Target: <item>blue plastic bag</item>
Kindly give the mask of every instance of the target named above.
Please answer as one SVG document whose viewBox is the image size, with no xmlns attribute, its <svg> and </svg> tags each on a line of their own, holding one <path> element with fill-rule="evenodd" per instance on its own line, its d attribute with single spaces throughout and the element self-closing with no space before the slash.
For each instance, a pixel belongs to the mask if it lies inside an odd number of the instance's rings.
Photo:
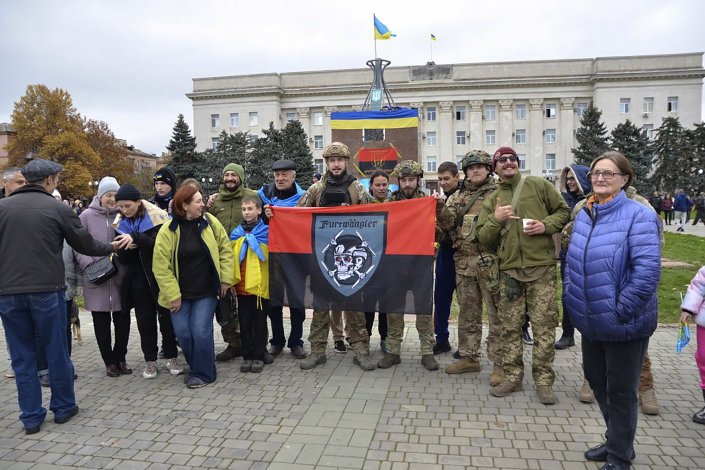
<svg viewBox="0 0 705 470">
<path fill-rule="evenodd" d="M 686 324 L 681 322 L 681 323 L 678 329 L 678 332 L 676 348 L 676 352 L 679 353 L 686 347 L 690 340 L 690 329 Z"/>
</svg>

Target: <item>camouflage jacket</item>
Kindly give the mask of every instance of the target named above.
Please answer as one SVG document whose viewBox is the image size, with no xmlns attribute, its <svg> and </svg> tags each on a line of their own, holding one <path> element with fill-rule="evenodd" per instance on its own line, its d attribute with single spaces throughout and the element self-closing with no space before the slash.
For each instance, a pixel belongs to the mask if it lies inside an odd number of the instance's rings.
<svg viewBox="0 0 705 470">
<path fill-rule="evenodd" d="M 411 198 L 407 198 L 403 196 L 401 190 L 397 190 L 391 193 L 387 198 L 385 202 L 389 202 L 400 201 L 409 199 L 413 199 L 421 197 L 428 197 L 422 190 L 417 188 L 416 192 L 414 194 Z"/>
<path fill-rule="evenodd" d="M 489 177 L 486 182 L 478 187 L 471 186 L 467 181 L 462 189 L 452 194 L 447 200 L 437 217 L 437 223 L 441 230 L 449 232 L 453 243 L 456 272 L 467 276 L 476 275 L 476 258 L 479 253 L 490 251 L 477 241 L 475 231 L 475 218 L 479 213 L 485 199 L 497 188 L 497 184 L 493 178 Z M 479 195 L 462 217 L 459 217 L 459 212 L 475 195 Z"/>
<path fill-rule="evenodd" d="M 297 204 L 298 207 L 319 207 L 322 194 L 325 188 L 328 177 L 328 173 L 326 173 L 321 180 L 315 183 L 309 187 L 299 200 Z M 365 187 L 358 181 L 353 181 L 348 187 L 348 192 L 350 195 L 352 201 L 352 205 L 361 204 L 367 204 L 371 202 L 371 196 Z"/>
</svg>

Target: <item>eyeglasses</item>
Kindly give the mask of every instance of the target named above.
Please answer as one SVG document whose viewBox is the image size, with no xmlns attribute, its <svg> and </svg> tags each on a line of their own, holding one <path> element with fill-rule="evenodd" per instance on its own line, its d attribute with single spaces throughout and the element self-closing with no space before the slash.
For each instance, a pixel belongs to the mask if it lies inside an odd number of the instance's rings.
<svg viewBox="0 0 705 470">
<path fill-rule="evenodd" d="M 513 155 L 510 155 L 506 156 L 498 157 L 497 162 L 501 163 L 505 163 L 508 161 L 514 162 L 514 163 L 518 162 L 518 157 L 517 157 Z"/>
<path fill-rule="evenodd" d="M 598 180 L 601 175 L 605 180 L 610 180 L 616 175 L 620 175 L 625 176 L 624 174 L 620 173 L 616 173 L 612 171 L 608 170 L 603 171 L 597 170 L 599 171 L 590 172 L 586 175 L 593 180 Z"/>
<path fill-rule="evenodd" d="M 573 177 L 567 177 L 566 180 L 568 182 L 574 182 L 577 180 Z"/>
</svg>

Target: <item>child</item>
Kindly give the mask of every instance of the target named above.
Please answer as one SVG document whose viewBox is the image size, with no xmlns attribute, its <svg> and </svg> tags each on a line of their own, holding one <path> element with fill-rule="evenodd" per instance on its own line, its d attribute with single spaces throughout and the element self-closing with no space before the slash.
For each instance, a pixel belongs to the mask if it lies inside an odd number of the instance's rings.
<svg viewBox="0 0 705 470">
<path fill-rule="evenodd" d="M 243 361 L 240 372 L 262 372 L 264 365 L 264 359 L 268 334 L 266 321 L 269 293 L 268 250 L 268 226 L 264 224 L 260 217 L 262 212 L 262 202 L 258 196 L 245 196 L 242 201 L 241 207 L 243 218 L 242 223 L 233 230 L 230 236 L 232 241 L 235 258 L 240 268 L 235 270 L 235 291 L 237 298 L 243 353 Z"/>
<path fill-rule="evenodd" d="M 680 322 L 687 323 L 693 315 L 695 318 L 696 326 L 697 344 L 695 358 L 700 374 L 700 386 L 703 392 L 703 397 L 705 400 L 705 266 L 700 269 L 691 282 L 681 306 L 682 313 Z M 705 424 L 705 406 L 693 415 L 693 421 L 700 424 Z"/>
</svg>

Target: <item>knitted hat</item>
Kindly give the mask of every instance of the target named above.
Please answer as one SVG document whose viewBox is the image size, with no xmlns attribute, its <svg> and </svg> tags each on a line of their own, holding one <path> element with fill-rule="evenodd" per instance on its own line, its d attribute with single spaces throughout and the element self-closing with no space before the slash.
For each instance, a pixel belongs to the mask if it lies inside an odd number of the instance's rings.
<svg viewBox="0 0 705 470">
<path fill-rule="evenodd" d="M 105 176 L 107 177 L 102 178 L 98 186 L 97 196 L 100 198 L 108 192 L 113 191 L 119 191 L 120 187 L 116 179 L 110 176 Z"/>
<path fill-rule="evenodd" d="M 231 171 L 235 172 L 237 174 L 241 181 L 241 183 L 244 183 L 244 168 L 240 165 L 236 163 L 228 163 L 224 168 L 222 174 L 224 176 L 226 172 Z"/>
<path fill-rule="evenodd" d="M 161 181 L 167 184 L 174 190 L 176 189 L 177 178 L 172 168 L 168 166 L 161 168 L 154 173 L 153 182 Z"/>
<path fill-rule="evenodd" d="M 501 157 L 503 155 L 512 155 L 518 158 L 518 156 L 515 150 L 510 147 L 506 146 L 502 147 L 501 147 L 493 154 L 492 163 L 492 167 L 495 168 L 497 161 L 497 159 Z"/>
<path fill-rule="evenodd" d="M 62 165 L 49 160 L 35 159 L 28 163 L 21 169 L 21 173 L 28 183 L 40 181 L 50 176 L 60 173 L 63 169 Z"/>
<path fill-rule="evenodd" d="M 141 194 L 137 188 L 130 184 L 124 184 L 120 186 L 115 196 L 115 200 L 118 201 L 122 200 L 137 201 L 141 199 Z"/>
</svg>

